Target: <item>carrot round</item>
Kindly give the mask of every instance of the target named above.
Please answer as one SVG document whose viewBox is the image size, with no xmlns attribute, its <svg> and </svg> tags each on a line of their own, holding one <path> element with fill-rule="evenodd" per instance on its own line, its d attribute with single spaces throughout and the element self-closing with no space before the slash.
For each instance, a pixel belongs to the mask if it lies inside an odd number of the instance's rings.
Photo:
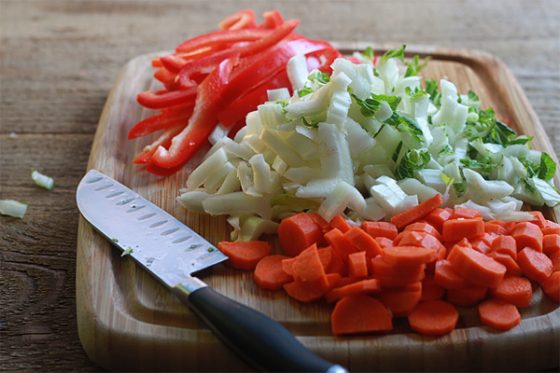
<svg viewBox="0 0 560 373">
<path fill-rule="evenodd" d="M 560 224 L 554 222 L 549 220 L 547 220 L 543 229 L 542 230 L 543 235 L 554 234 L 560 234 Z"/>
<path fill-rule="evenodd" d="M 322 235 L 321 229 L 309 215 L 305 213 L 299 213 L 282 220 L 278 228 L 278 234 L 280 245 L 285 253 L 289 256 L 295 256 L 320 239 Z"/>
<path fill-rule="evenodd" d="M 551 234 L 543 236 L 543 252 L 548 255 L 556 251 L 560 251 L 560 234 Z"/>
<path fill-rule="evenodd" d="M 282 261 L 288 257 L 281 255 L 273 255 L 262 258 L 255 267 L 255 271 L 253 275 L 254 280 L 257 285 L 264 289 L 276 290 L 282 288 L 282 285 L 293 280 L 294 279 L 282 269 Z"/>
<path fill-rule="evenodd" d="M 503 281 L 495 288 L 491 289 L 491 293 L 493 297 L 510 303 L 520 308 L 527 307 L 530 303 L 532 299 L 532 287 L 530 282 L 526 277 L 512 276 L 505 276 Z"/>
<path fill-rule="evenodd" d="M 521 319 L 520 315 L 517 309 L 513 304 L 496 299 L 489 299 L 482 303 L 478 307 L 478 311 L 480 319 L 483 324 L 498 330 L 508 330 L 519 324 Z"/>
<path fill-rule="evenodd" d="M 392 240 L 397 236 L 398 232 L 397 228 L 394 224 L 387 222 L 378 222 L 364 221 L 362 224 L 362 229 L 366 231 L 369 235 L 373 237 L 373 238 L 384 237 L 388 238 Z"/>
<path fill-rule="evenodd" d="M 485 287 L 496 287 L 502 281 L 507 268 L 490 257 L 478 252 L 472 248 L 456 245 L 448 255 L 448 259 L 455 271 L 462 277 L 474 284 Z"/>
<path fill-rule="evenodd" d="M 403 286 L 420 281 L 424 278 L 426 266 L 424 264 L 407 266 L 396 266 L 388 263 L 380 256 L 371 259 L 371 265 L 374 277 L 378 279 L 382 286 L 390 288 Z"/>
<path fill-rule="evenodd" d="M 235 268 L 245 270 L 253 270 L 259 261 L 266 256 L 270 255 L 272 249 L 269 243 L 265 241 L 230 242 L 226 241 L 218 242 L 218 249 L 225 254 L 229 258 L 227 262 L 230 265 Z"/>
<path fill-rule="evenodd" d="M 407 210 L 392 217 L 391 221 L 396 227 L 400 229 L 411 223 L 423 218 L 429 214 L 437 208 L 443 203 L 443 199 L 440 194 L 436 194 L 435 196 L 423 202 L 418 205 Z"/>
<path fill-rule="evenodd" d="M 333 253 L 332 248 L 329 246 L 321 248 L 318 248 L 317 252 L 322 265 L 326 273 L 329 270 L 331 265 Z"/>
<path fill-rule="evenodd" d="M 386 307 L 390 309 L 395 316 L 406 316 L 413 310 L 420 300 L 422 292 L 421 289 L 421 283 L 417 281 L 418 286 L 410 286 L 398 289 L 387 289 L 378 294 L 378 298 Z"/>
<path fill-rule="evenodd" d="M 520 276 L 523 274 L 518 264 L 510 255 L 496 252 L 492 252 L 488 254 L 488 255 L 498 262 L 505 266 L 507 275 Z"/>
<path fill-rule="evenodd" d="M 421 222 L 417 222 L 409 225 L 404 228 L 404 231 L 410 231 L 423 232 L 429 234 L 433 236 L 439 240 L 441 240 L 441 236 L 439 231 L 432 225 L 428 223 Z"/>
<path fill-rule="evenodd" d="M 326 292 L 328 291 L 329 287 L 327 279 L 325 275 L 325 283 L 324 287 L 316 286 L 316 284 L 304 283 L 297 281 L 290 282 L 283 285 L 284 289 L 289 296 L 301 302 L 305 303 L 315 301 L 321 299 Z"/>
<path fill-rule="evenodd" d="M 341 216 L 340 215 L 336 215 L 329 223 L 332 228 L 336 228 L 339 229 L 343 234 L 352 228 L 348 221 Z"/>
<path fill-rule="evenodd" d="M 551 261 L 553 267 L 553 271 L 560 271 L 560 249 L 559 251 L 555 251 L 551 253 L 548 254 L 548 256 Z"/>
<path fill-rule="evenodd" d="M 393 240 L 386 237 L 376 237 L 375 239 L 379 244 L 382 248 L 395 246 L 394 245 Z"/>
<path fill-rule="evenodd" d="M 542 252 L 543 234 L 540 228 L 535 224 L 528 222 L 523 222 L 516 224 L 511 233 L 516 242 L 518 251 L 524 249 L 525 247 L 529 247 L 539 252 Z"/>
<path fill-rule="evenodd" d="M 296 258 L 295 257 L 289 258 L 291 257 L 287 257 L 281 261 L 281 266 L 283 271 L 287 274 L 291 276 L 293 276 L 293 265 L 295 261 Z"/>
<path fill-rule="evenodd" d="M 455 307 L 449 303 L 439 300 L 436 300 L 419 303 L 409 315 L 408 318 L 409 324 L 412 329 L 421 334 L 437 336 L 449 333 L 456 327 L 459 315 Z"/>
<path fill-rule="evenodd" d="M 451 289 L 447 291 L 447 300 L 448 302 L 457 306 L 467 307 L 476 305 L 486 297 L 488 289 L 486 287 L 474 286 L 469 287 L 460 289 Z"/>
<path fill-rule="evenodd" d="M 357 251 L 357 250 L 350 240 L 337 228 L 333 228 L 323 236 L 336 253 L 342 258 L 344 262 L 347 262 L 348 255 L 352 253 Z"/>
<path fill-rule="evenodd" d="M 492 243 L 492 250 L 496 252 L 505 254 L 510 255 L 513 259 L 517 259 L 517 246 L 514 237 L 510 236 L 498 236 Z"/>
<path fill-rule="evenodd" d="M 339 300 L 344 297 L 356 295 L 360 295 L 379 292 L 381 289 L 381 287 L 378 280 L 374 279 L 365 279 L 342 286 L 333 289 L 324 296 L 326 300 L 331 303 Z"/>
<path fill-rule="evenodd" d="M 331 315 L 331 328 L 332 332 L 335 336 L 349 334 L 356 334 L 374 332 L 387 332 L 393 330 L 392 317 L 392 312 L 376 299 L 366 295 L 354 295 L 356 296 L 345 297 L 340 300 L 336 305 Z"/>
<path fill-rule="evenodd" d="M 530 222 L 538 226 L 541 230 L 545 227 L 546 223 L 546 218 L 545 220 L 544 216 L 541 211 L 529 211 L 528 213 L 532 214 L 534 217 L 534 219 Z"/>
<path fill-rule="evenodd" d="M 500 235 L 506 235 L 508 232 L 505 227 L 499 224 L 498 224 L 491 221 L 489 222 L 485 222 L 484 225 L 484 231 L 488 233 L 494 233 Z"/>
<path fill-rule="evenodd" d="M 296 257 L 292 267 L 294 279 L 300 282 L 306 282 L 311 283 L 318 282 L 322 284 L 326 282 L 326 274 L 318 252 L 316 244 L 313 244 L 303 251 Z M 317 285 L 322 287 L 325 285 Z"/>
<path fill-rule="evenodd" d="M 429 301 L 442 299 L 445 293 L 445 289 L 436 283 L 432 275 L 428 277 L 426 277 L 422 280 L 421 301 Z"/>
<path fill-rule="evenodd" d="M 440 286 L 446 289 L 460 289 L 465 288 L 469 286 L 469 282 L 456 272 L 453 267 L 448 260 L 438 260 L 435 265 L 434 281 Z"/>
<path fill-rule="evenodd" d="M 353 253 L 348 256 L 348 271 L 349 277 L 360 278 L 368 276 L 368 267 L 366 255 L 366 251 L 361 251 L 359 252 Z"/>
<path fill-rule="evenodd" d="M 431 234 L 425 232 L 415 231 L 407 231 L 405 230 L 398 235 L 395 239 L 394 242 L 396 246 L 418 246 L 433 249 L 438 253 L 442 250 L 445 250 L 445 248 L 441 242 L 436 237 Z"/>
<path fill-rule="evenodd" d="M 490 252 L 491 250 L 491 245 L 488 245 L 486 241 L 482 238 L 484 236 L 480 236 L 480 238 L 471 238 L 470 240 L 472 248 L 477 251 L 481 253 L 486 254 Z"/>
<path fill-rule="evenodd" d="M 441 232 L 443 225 L 444 222 L 450 219 L 452 215 L 452 211 L 440 208 L 436 208 L 435 210 L 430 213 L 425 217 L 426 221 L 432 225 L 436 228 Z"/>
<path fill-rule="evenodd" d="M 395 265 L 419 265 L 432 262 L 437 259 L 437 254 L 436 250 L 429 248 L 413 246 L 395 246 L 383 248 L 383 258 L 387 263 Z"/>
<path fill-rule="evenodd" d="M 545 294 L 552 300 L 557 303 L 560 303 L 560 271 L 556 271 L 542 283 L 542 287 Z"/>
<path fill-rule="evenodd" d="M 458 219 L 462 218 L 464 219 L 481 218 L 481 214 L 479 211 L 467 208 L 457 207 L 455 207 L 453 211 L 452 219 Z"/>
<path fill-rule="evenodd" d="M 455 220 L 447 220 L 443 225 L 442 232 L 442 237 L 443 241 L 458 241 L 464 238 L 470 238 L 483 235 L 484 233 L 484 222 L 479 219 L 465 219 Z"/>
<path fill-rule="evenodd" d="M 541 283 L 547 279 L 553 272 L 553 263 L 545 254 L 528 247 L 521 250 L 518 254 L 517 263 L 518 263 L 524 275 L 530 279 Z"/>
<path fill-rule="evenodd" d="M 346 231 L 343 235 L 359 250 L 365 252 L 368 258 L 372 258 L 382 253 L 382 249 L 378 242 L 366 232 L 362 229 L 358 227 L 353 227 Z"/>
</svg>

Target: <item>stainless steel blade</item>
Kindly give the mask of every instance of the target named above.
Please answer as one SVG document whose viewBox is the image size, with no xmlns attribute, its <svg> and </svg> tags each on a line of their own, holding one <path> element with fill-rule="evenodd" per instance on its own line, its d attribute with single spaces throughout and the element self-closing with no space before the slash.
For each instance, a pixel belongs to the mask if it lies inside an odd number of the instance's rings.
<svg viewBox="0 0 560 373">
<path fill-rule="evenodd" d="M 129 255 L 167 285 L 173 287 L 187 279 L 191 274 L 228 259 L 224 254 L 202 237 L 171 215 L 136 193 L 108 176 L 96 170 L 90 170 L 79 183 L 76 197 L 79 210 L 86 220 L 92 224 L 94 228 L 109 239 L 116 246 L 123 250 L 123 255 Z"/>
</svg>

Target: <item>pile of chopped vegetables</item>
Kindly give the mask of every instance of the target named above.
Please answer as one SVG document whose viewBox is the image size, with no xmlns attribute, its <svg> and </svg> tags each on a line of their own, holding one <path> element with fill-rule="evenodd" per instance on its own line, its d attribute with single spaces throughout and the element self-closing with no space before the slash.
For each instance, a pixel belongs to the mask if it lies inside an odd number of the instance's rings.
<svg viewBox="0 0 560 373">
<path fill-rule="evenodd" d="M 146 108 L 160 112 L 141 121 L 129 131 L 129 140 L 162 131 L 160 136 L 135 157 L 134 163 L 145 165 L 148 171 L 161 175 L 170 175 L 182 167 L 207 141 L 211 133 L 217 128 L 217 136 L 233 135 L 245 122 L 245 116 L 267 99 L 267 90 L 289 86 L 286 64 L 294 55 L 305 56 L 304 60 L 307 65 L 303 70 L 316 69 L 329 72 L 331 63 L 341 54 L 326 41 L 309 39 L 293 32 L 300 22 L 296 20 L 285 20 L 278 11 L 264 12 L 264 22 L 257 26 L 254 11 L 244 10 L 227 17 L 219 24 L 219 30 L 195 37 L 180 44 L 172 54 L 155 58 L 151 64 L 157 69 L 153 76 L 163 84 L 162 88 L 154 92 L 149 91 L 138 94 L 137 101 Z"/>
<path fill-rule="evenodd" d="M 309 71 L 304 56 L 295 56 L 288 62 L 287 71 L 294 93 L 290 95 L 288 89 L 270 90 L 268 100 L 246 116 L 246 125 L 232 138 L 217 139 L 202 163 L 189 176 L 185 191 L 178 199 L 185 207 L 215 215 L 228 214 L 234 229 L 234 239 L 249 240 L 276 229 L 277 220 L 301 211 L 316 211 L 327 221 L 342 213 L 355 221 L 387 219 L 437 195 L 442 195 L 445 206 L 458 206 L 477 210 L 488 220 L 520 221 L 533 219 L 531 215 L 521 210 L 524 201 L 534 206 L 554 206 L 560 203 L 560 194 L 552 181 L 557 167 L 550 155 L 530 148 L 530 138 L 518 135 L 498 119 L 492 109 L 483 109 L 475 92 L 460 95 L 452 82 L 442 79 L 439 90 L 436 81 L 427 80 L 423 86 L 419 74 L 423 65 L 417 57 L 404 63 L 404 46 L 397 50 L 390 50 L 377 59 L 369 49 L 350 58 L 337 58 L 332 64 L 332 74 L 317 70 Z"/>
<path fill-rule="evenodd" d="M 278 230 L 280 245 L 285 255 L 272 254 L 272 248 L 267 241 L 221 242 L 218 246 L 229 258 L 228 263 L 235 268 L 254 271 L 254 280 L 261 288 L 271 290 L 284 289 L 288 296 L 300 302 L 324 301 L 335 304 L 331 316 L 331 328 L 334 335 L 357 334 L 392 331 L 394 317 L 406 317 L 412 330 L 425 335 L 443 335 L 452 331 L 461 320 L 457 307 L 478 307 L 480 323 L 497 330 L 509 330 L 521 322 L 519 308 L 528 307 L 533 299 L 533 284 L 538 287 L 554 302 L 560 303 L 560 225 L 545 219 L 541 212 L 529 212 L 535 219 L 531 222 L 484 221 L 479 211 L 460 207 L 454 209 L 438 207 L 443 201 L 439 194 L 416 206 L 393 216 L 391 222 L 365 221 L 359 227 L 337 214 L 329 223 L 316 213 L 299 213 L 282 220 Z"/>
</svg>

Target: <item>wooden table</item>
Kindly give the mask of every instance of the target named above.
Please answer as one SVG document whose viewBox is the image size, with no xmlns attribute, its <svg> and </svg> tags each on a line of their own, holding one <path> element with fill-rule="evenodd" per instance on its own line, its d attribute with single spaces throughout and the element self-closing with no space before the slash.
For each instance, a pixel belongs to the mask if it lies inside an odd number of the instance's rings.
<svg viewBox="0 0 560 373">
<path fill-rule="evenodd" d="M 0 5 L 0 199 L 15 199 L 29 203 L 28 213 L 22 221 L 0 216 L 0 369 L 30 371 L 100 370 L 85 355 L 78 340 L 75 315 L 75 254 L 78 213 L 74 199 L 75 188 L 85 169 L 94 132 L 107 94 L 121 66 L 132 57 L 148 52 L 169 49 L 188 37 L 214 29 L 221 18 L 235 10 L 251 6 L 252 1 L 50 1 L 17 1 L 1 0 Z M 550 137 L 556 151 L 560 153 L 560 63 L 560 3 L 556 1 L 429 0 L 422 2 L 397 0 L 391 1 L 309 1 L 297 0 L 277 4 L 286 17 L 297 17 L 303 21 L 299 31 L 306 35 L 333 40 L 365 40 L 479 49 L 495 54 L 507 63 L 521 83 Z M 50 192 L 37 188 L 30 179 L 30 169 L 37 169 L 55 178 L 58 187 Z M 258 13 L 268 8 L 264 1 L 256 9 Z"/>
</svg>

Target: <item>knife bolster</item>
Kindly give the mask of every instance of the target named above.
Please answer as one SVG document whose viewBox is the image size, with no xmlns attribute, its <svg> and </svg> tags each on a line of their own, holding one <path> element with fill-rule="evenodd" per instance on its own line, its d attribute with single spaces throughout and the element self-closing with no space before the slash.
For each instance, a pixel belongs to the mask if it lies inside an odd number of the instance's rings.
<svg viewBox="0 0 560 373">
<path fill-rule="evenodd" d="M 190 294 L 197 290 L 207 286 L 207 284 L 202 281 L 198 278 L 189 276 L 186 280 L 176 285 L 173 290 L 180 298 L 185 297 L 186 300 Z"/>
</svg>

